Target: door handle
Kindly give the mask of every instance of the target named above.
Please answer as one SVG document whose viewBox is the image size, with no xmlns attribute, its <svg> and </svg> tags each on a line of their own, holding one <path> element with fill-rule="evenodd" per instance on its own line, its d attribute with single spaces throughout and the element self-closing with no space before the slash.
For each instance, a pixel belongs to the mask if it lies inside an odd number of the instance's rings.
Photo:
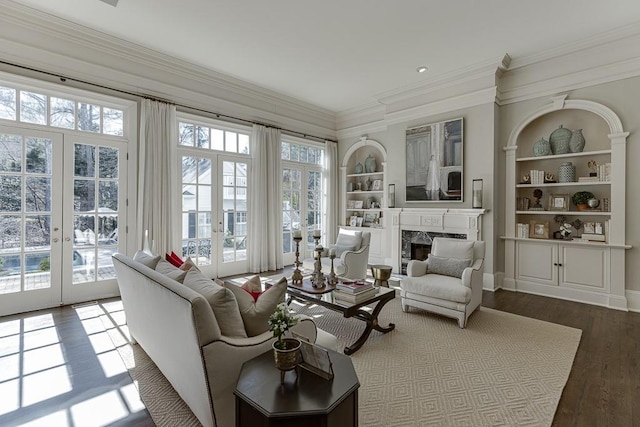
<svg viewBox="0 0 640 427">
<path fill-rule="evenodd" d="M 60 240 L 57 238 L 53 238 L 53 242 L 56 243 Z"/>
<path fill-rule="evenodd" d="M 65 239 L 64 240 L 68 242 L 69 241 L 71 240 L 70 237 L 65 237 Z"/>
</svg>

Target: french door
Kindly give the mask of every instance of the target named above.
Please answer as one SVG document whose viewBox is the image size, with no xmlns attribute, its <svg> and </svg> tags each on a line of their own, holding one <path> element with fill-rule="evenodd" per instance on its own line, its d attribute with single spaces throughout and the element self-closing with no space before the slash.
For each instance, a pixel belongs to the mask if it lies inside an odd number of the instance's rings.
<svg viewBox="0 0 640 427">
<path fill-rule="evenodd" d="M 118 233 L 125 221 L 123 198 L 126 167 L 122 167 L 125 149 L 101 140 L 80 139 L 69 134 L 0 125 L 0 315 L 4 315 L 54 306 L 61 304 L 118 295 L 118 290 L 110 254 L 118 250 L 119 244 Z"/>
<path fill-rule="evenodd" d="M 191 257 L 202 271 L 211 276 L 224 276 L 243 273 L 247 271 L 247 221 L 248 217 L 247 198 L 249 164 L 247 159 L 227 155 L 211 153 L 206 155 L 182 156 L 182 233 L 181 237 L 183 257 Z"/>
<path fill-rule="evenodd" d="M 323 206 L 322 171 L 319 167 L 295 165 L 283 165 L 282 181 L 283 185 L 283 248 L 285 264 L 292 264 L 295 259 L 295 243 L 293 239 L 293 233 L 296 229 L 301 231 L 303 239 L 299 247 L 300 259 L 312 257 L 315 244 L 313 237 L 314 230 L 321 230 L 323 225 Z"/>
</svg>

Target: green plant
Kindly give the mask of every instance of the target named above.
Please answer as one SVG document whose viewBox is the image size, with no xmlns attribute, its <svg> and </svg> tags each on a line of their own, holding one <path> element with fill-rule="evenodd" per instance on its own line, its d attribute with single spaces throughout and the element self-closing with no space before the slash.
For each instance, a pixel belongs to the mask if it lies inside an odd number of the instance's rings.
<svg viewBox="0 0 640 427">
<path fill-rule="evenodd" d="M 275 310 L 268 320 L 269 327 L 277 341 L 275 344 L 276 348 L 284 349 L 282 341 L 282 337 L 286 331 L 297 323 L 298 319 L 292 315 L 287 306 L 284 302 L 277 305 Z"/>
<path fill-rule="evenodd" d="M 49 271 L 50 269 L 50 258 L 44 258 L 39 264 L 39 269 L 42 271 Z"/>
<path fill-rule="evenodd" d="M 577 206 L 577 205 L 586 204 L 589 199 L 595 198 L 594 194 L 588 191 L 581 191 L 573 194 L 571 198 L 572 202 Z"/>
<path fill-rule="evenodd" d="M 0 270 L 2 270 L 4 262 L 4 258 L 2 257 L 0 257 Z"/>
</svg>

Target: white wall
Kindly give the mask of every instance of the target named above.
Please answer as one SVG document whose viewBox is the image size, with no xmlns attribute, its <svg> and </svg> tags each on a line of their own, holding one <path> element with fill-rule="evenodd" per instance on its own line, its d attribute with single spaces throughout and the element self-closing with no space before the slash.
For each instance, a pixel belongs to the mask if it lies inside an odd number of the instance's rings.
<svg viewBox="0 0 640 427">
<path fill-rule="evenodd" d="M 483 207 L 489 211 L 482 218 L 483 230 L 483 238 L 487 243 L 485 263 L 485 273 L 494 274 L 495 249 L 494 214 L 494 173 L 497 169 L 494 164 L 495 106 L 492 102 L 483 105 L 390 125 L 383 131 L 369 133 L 367 138 L 380 142 L 385 148 L 388 156 L 387 177 L 389 184 L 395 184 L 396 191 L 395 208 L 409 207 L 414 208 L 426 207 L 433 208 L 445 207 L 450 208 L 471 208 L 471 188 L 473 179 L 484 179 Z M 406 128 L 463 117 L 464 159 L 463 163 L 464 195 L 463 202 L 433 202 L 405 203 L 405 132 Z M 340 140 L 338 146 L 340 162 L 351 145 L 358 141 L 357 137 Z M 341 183 L 341 189 L 345 183 Z"/>
</svg>

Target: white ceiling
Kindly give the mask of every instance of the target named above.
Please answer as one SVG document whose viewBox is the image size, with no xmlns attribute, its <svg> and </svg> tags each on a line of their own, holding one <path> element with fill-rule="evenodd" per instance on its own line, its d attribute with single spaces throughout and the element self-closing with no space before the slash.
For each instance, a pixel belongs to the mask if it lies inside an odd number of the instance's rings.
<svg viewBox="0 0 640 427">
<path fill-rule="evenodd" d="M 99 0 L 15 0 L 21 3 L 97 30 L 243 80 L 335 112 L 340 112 L 372 104 L 383 93 L 428 82 L 458 70 L 495 60 L 496 65 L 506 52 L 515 60 L 626 25 L 640 22 L 640 1 L 636 0 L 560 0 L 326 0 L 313 2 L 306 0 L 120 0 L 115 8 Z M 428 65 L 429 71 L 420 75 L 414 70 L 421 65 Z"/>
</svg>

